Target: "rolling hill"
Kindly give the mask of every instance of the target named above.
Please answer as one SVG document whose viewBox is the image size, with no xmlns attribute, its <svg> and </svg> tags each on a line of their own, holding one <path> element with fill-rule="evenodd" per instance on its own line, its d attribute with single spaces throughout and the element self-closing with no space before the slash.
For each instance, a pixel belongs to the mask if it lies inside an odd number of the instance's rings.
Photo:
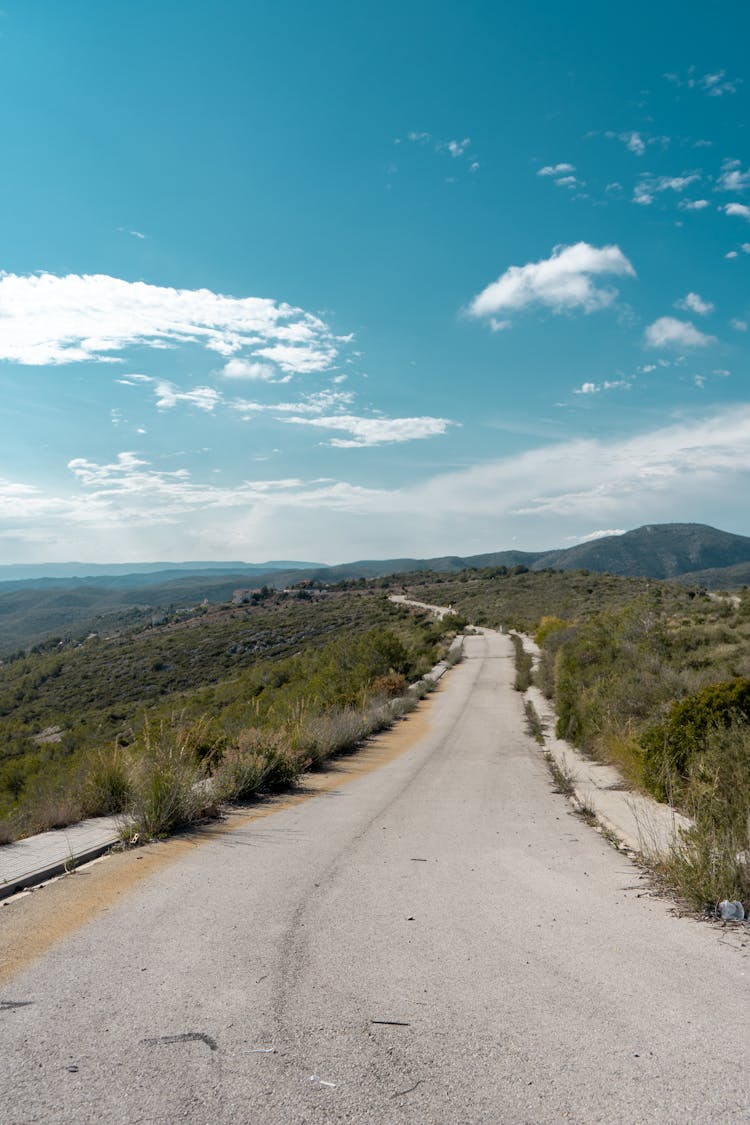
<svg viewBox="0 0 750 1125">
<path fill-rule="evenodd" d="M 126 564 L 36 564 L 32 567 L 0 567 L 0 656 L 41 643 L 56 635 L 82 636 L 91 631 L 116 631 L 150 623 L 152 616 L 170 607 L 182 609 L 230 600 L 235 589 L 265 585 L 280 589 L 307 580 L 331 583 L 354 579 L 369 579 L 425 571 L 456 573 L 468 568 L 523 567 L 533 571 L 546 570 L 607 572 L 618 576 L 677 580 L 684 584 L 716 589 L 738 587 L 750 581 L 750 538 L 699 524 L 676 523 L 651 525 L 563 549 L 534 552 L 507 550 L 468 556 L 450 555 L 423 559 L 406 557 L 380 560 L 362 560 L 331 566 L 278 562 L 251 564 L 230 562 L 146 563 L 129 571 Z"/>
</svg>

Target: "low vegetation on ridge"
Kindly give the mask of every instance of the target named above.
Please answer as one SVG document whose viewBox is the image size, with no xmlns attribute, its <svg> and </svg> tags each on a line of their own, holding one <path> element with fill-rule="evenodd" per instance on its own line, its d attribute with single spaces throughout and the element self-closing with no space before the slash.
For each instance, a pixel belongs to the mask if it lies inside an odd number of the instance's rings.
<svg viewBox="0 0 750 1125">
<path fill-rule="evenodd" d="M 3 839 L 68 823 L 85 815 L 128 810 L 149 835 L 169 831 L 177 820 L 194 818 L 224 800 L 284 784 L 303 770 L 394 720 L 414 696 L 406 695 L 407 684 L 420 678 L 444 652 L 459 623 L 455 618 L 438 624 L 428 615 L 394 605 L 376 590 L 335 591 L 314 596 L 305 590 L 290 596 L 270 592 L 254 604 L 213 607 L 198 618 L 176 620 L 113 638 L 93 637 L 83 646 L 52 647 L 6 663 L 0 670 L 0 814 Z M 195 785 L 210 778 L 211 786 Z"/>
</svg>

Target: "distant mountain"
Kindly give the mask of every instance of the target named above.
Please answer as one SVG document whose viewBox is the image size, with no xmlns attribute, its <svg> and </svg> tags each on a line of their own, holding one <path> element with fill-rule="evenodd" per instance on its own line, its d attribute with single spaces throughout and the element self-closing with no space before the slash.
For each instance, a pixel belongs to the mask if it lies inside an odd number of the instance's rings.
<svg viewBox="0 0 750 1125">
<path fill-rule="evenodd" d="M 604 537 L 563 550 L 547 552 L 534 562 L 532 570 L 549 568 L 567 570 L 587 569 L 627 576 L 672 579 L 690 573 L 729 567 L 750 562 L 750 538 L 718 530 L 707 525 L 674 523 L 668 524 L 647 525 L 621 535 Z"/>
<path fill-rule="evenodd" d="M 311 570 L 301 577 L 324 581 L 333 582 L 354 578 L 372 578 L 417 571 L 456 572 L 471 567 L 527 565 L 530 569 L 534 562 L 542 556 L 542 552 L 527 552 L 510 550 L 466 557 L 456 556 L 442 556 L 423 559 L 413 558 L 400 558 L 380 560 L 363 560 Z M 285 577 L 291 580 L 288 572 Z"/>
<path fill-rule="evenodd" d="M 273 572 L 320 569 L 324 564 L 306 562 L 276 561 L 260 564 L 237 562 L 198 561 L 194 562 L 181 562 L 114 564 L 70 563 L 0 565 L 0 591 L 4 592 L 33 585 L 38 588 L 71 586 L 83 584 L 89 586 L 104 586 L 108 588 L 146 586 L 188 575 L 200 577 L 221 574 L 244 575 L 249 578 Z"/>
<path fill-rule="evenodd" d="M 736 566 L 750 562 L 750 538 L 722 531 L 705 525 L 676 523 L 644 526 L 620 535 L 607 536 L 568 548 L 535 552 L 509 550 L 469 556 L 445 556 L 422 559 L 409 558 L 378 560 L 366 560 L 308 571 L 305 576 L 327 581 L 429 570 L 446 573 L 472 567 L 476 568 L 523 565 L 534 571 L 548 569 L 573 570 L 586 569 L 624 576 L 672 579 L 683 574 Z"/>
<path fill-rule="evenodd" d="M 375 578 L 426 570 L 449 573 L 471 568 L 524 566 L 533 572 L 546 569 L 605 571 L 622 576 L 672 579 L 713 589 L 738 587 L 750 583 L 750 539 L 704 525 L 675 523 L 645 526 L 617 536 L 608 536 L 569 548 L 540 552 L 509 550 L 476 555 L 358 561 L 332 566 L 277 562 L 254 564 L 214 562 L 130 564 L 58 564 L 0 568 L 0 656 L 36 645 L 54 636 L 80 636 L 89 631 L 112 631 L 146 624 L 169 607 L 184 609 L 202 604 L 230 601 L 235 589 L 267 585 L 278 589 L 294 585 L 306 579 L 332 583 L 348 579 Z M 87 576 L 72 573 L 85 569 L 96 572 Z"/>
</svg>

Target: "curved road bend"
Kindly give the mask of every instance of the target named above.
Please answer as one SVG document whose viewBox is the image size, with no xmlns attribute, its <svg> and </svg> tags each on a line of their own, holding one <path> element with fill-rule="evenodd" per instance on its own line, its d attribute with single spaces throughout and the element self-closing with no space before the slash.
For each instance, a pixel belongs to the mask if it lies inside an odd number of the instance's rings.
<svg viewBox="0 0 750 1125">
<path fill-rule="evenodd" d="M 668 904 L 645 894 L 636 868 L 572 815 L 564 798 L 553 793 L 537 748 L 524 732 L 521 699 L 512 691 L 513 667 L 509 638 L 490 632 L 466 640 L 467 656 L 432 699 L 430 732 L 409 753 L 343 787 L 196 847 L 131 888 L 117 902 L 4 985 L 0 998 L 0 1122 L 16 1122 L 380 1123 L 709 1122 L 725 1115 L 749 1121 L 745 1089 L 750 1066 L 749 961 L 739 933 L 671 916 Z M 11 911 L 24 910 L 23 901 L 0 910 L 0 937 Z"/>
</svg>

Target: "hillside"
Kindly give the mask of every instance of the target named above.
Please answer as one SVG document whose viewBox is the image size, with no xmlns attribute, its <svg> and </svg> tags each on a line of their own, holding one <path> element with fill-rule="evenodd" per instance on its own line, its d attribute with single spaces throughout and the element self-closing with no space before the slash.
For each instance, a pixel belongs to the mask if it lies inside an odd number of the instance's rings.
<svg viewBox="0 0 750 1125">
<path fill-rule="evenodd" d="M 103 757 L 111 763 L 125 747 L 138 747 L 136 757 L 148 758 L 150 731 L 201 730 L 195 752 L 206 766 L 219 760 L 229 743 L 253 756 L 257 727 L 282 735 L 301 763 L 318 755 L 322 736 L 316 718 L 340 711 L 357 713 L 354 743 L 362 715 L 376 699 L 402 693 L 408 680 L 422 676 L 445 651 L 439 644 L 452 623 L 436 624 L 427 613 L 416 613 L 390 602 L 380 590 L 360 589 L 325 592 L 266 593 L 256 604 L 200 607 L 195 614 L 109 637 L 93 635 L 82 644 L 50 648 L 0 665 L 0 844 L 20 831 L 57 825 L 103 809 L 90 784 Z"/>
<path fill-rule="evenodd" d="M 532 570 L 551 568 L 568 570 L 585 569 L 622 575 L 669 579 L 685 574 L 750 563 L 750 538 L 722 531 L 705 525 L 676 523 L 644 526 L 621 535 L 605 537 L 567 549 L 545 553 L 533 563 Z"/>
<path fill-rule="evenodd" d="M 91 632 L 112 632 L 150 622 L 153 615 L 176 610 L 193 610 L 206 600 L 211 604 L 229 601 L 235 589 L 267 585 L 279 590 L 305 580 L 329 584 L 354 580 L 369 580 L 421 572 L 456 574 L 467 569 L 496 568 L 569 571 L 584 570 L 627 577 L 675 580 L 712 589 L 737 588 L 750 581 L 750 538 L 699 524 L 647 525 L 620 535 L 605 537 L 569 548 L 540 552 L 508 550 L 468 556 L 450 555 L 421 559 L 412 557 L 357 561 L 331 566 L 269 563 L 264 571 L 259 564 L 209 563 L 163 564 L 172 568 L 164 571 L 140 570 L 123 573 L 121 566 L 101 566 L 92 577 L 47 573 L 0 582 L 0 657 L 47 642 L 53 636 L 79 639 Z M 49 571 L 91 569 L 90 564 L 51 565 Z M 0 577 L 20 568 L 0 567 Z"/>
</svg>

